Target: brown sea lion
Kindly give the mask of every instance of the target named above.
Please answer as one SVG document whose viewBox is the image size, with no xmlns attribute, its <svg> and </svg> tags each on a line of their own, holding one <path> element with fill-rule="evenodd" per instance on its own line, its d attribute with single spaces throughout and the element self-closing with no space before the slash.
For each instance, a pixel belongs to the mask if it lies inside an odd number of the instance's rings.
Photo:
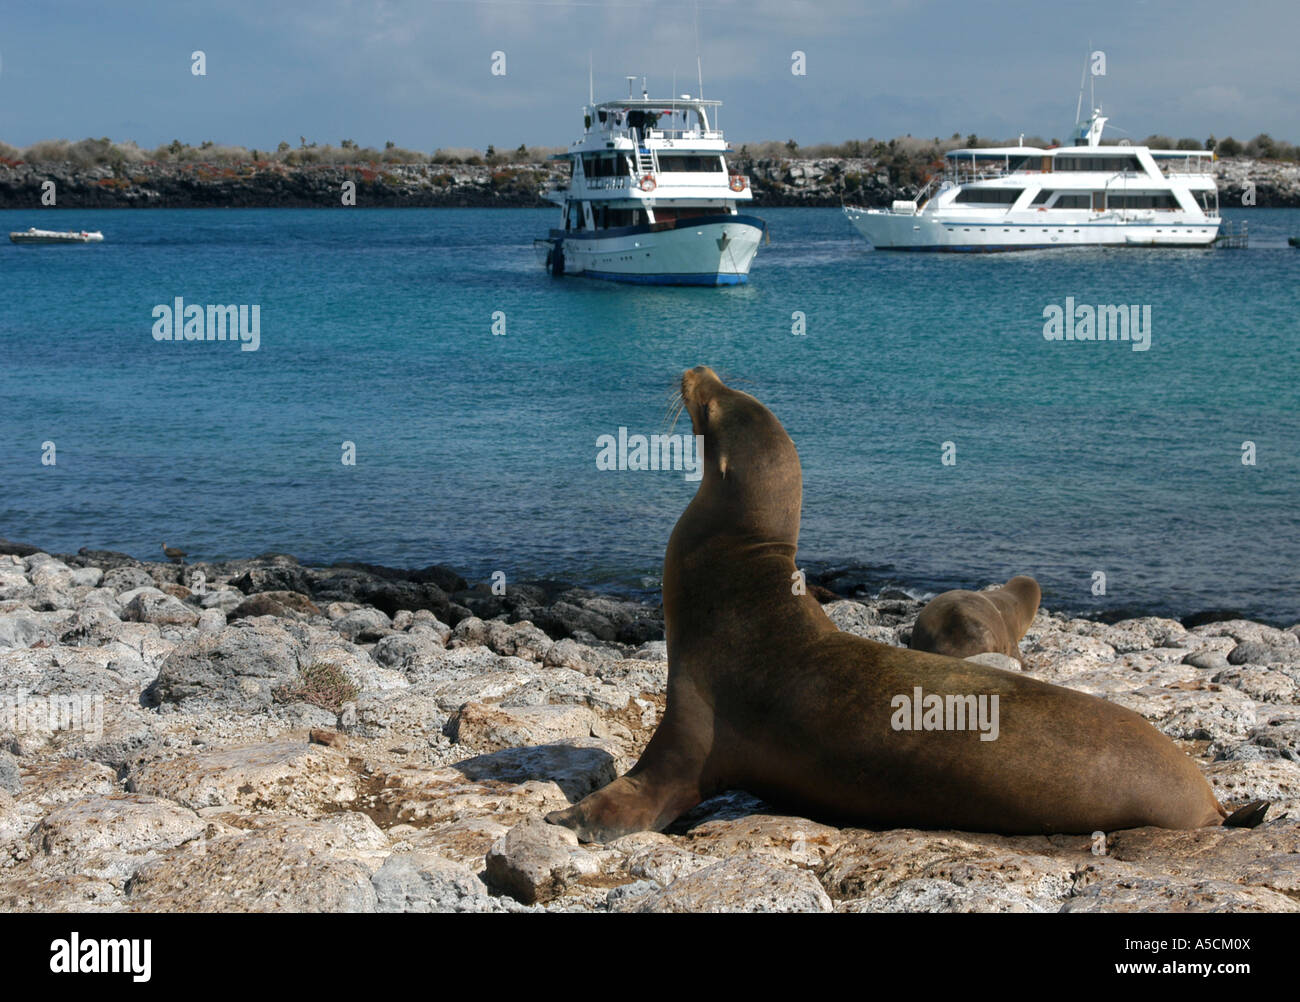
<svg viewBox="0 0 1300 1002">
<path fill-rule="evenodd" d="M 669 671 L 666 711 L 644 754 L 630 772 L 546 820 L 572 828 L 584 841 L 606 841 L 631 832 L 661 829 L 702 800 L 726 788 L 743 789 L 806 816 L 879 828 L 924 827 L 1007 833 L 1087 833 L 1143 826 L 1187 828 L 1221 824 L 1227 815 L 1192 760 L 1136 713 L 1095 697 L 968 661 L 884 645 L 838 630 L 803 587 L 795 562 L 801 507 L 801 469 L 795 446 L 777 419 L 754 397 L 729 388 L 706 366 L 686 371 L 680 387 L 695 433 L 704 436 L 704 475 L 697 492 L 670 536 L 662 579 Z"/>
<path fill-rule="evenodd" d="M 1022 662 L 1019 642 L 1035 617 L 1041 598 L 1041 589 L 1031 576 L 1015 576 L 1000 588 L 977 592 L 956 589 L 938 595 L 924 607 L 916 620 L 908 646 L 912 649 L 962 658 L 988 652 L 1001 653 Z"/>
</svg>

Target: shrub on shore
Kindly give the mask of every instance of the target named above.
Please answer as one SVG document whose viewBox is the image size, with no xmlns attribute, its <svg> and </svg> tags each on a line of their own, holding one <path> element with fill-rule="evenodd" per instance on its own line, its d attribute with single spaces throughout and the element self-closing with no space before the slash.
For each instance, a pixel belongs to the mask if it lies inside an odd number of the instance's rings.
<svg viewBox="0 0 1300 1002">
<path fill-rule="evenodd" d="M 274 151 L 204 141 L 196 146 L 176 140 L 147 151 L 130 141 L 114 142 L 106 137 L 71 141 L 63 139 L 42 140 L 22 149 L 0 141 L 0 162 L 69 163 L 78 167 L 109 166 L 116 171 L 128 165 L 147 163 L 236 165 L 249 164 L 282 164 L 286 166 L 378 164 L 503 167 L 510 165 L 542 162 L 564 148 L 518 146 L 512 149 L 489 146 L 484 150 L 443 146 L 429 153 L 403 148 L 389 140 L 382 151 L 345 138 L 339 145 L 312 143 L 302 136 L 297 147 L 283 140 Z M 870 159 L 884 166 L 895 182 L 916 183 L 933 170 L 933 165 L 953 149 L 1017 146 L 1022 138 L 998 139 L 955 133 L 946 139 L 905 136 L 885 140 L 870 138 L 803 146 L 794 140 L 744 143 L 733 157 L 740 164 L 763 160 L 800 159 Z M 1189 150 L 1214 149 L 1220 156 L 1300 162 L 1300 147 L 1262 133 L 1244 143 L 1233 138 L 1199 140 L 1154 134 L 1140 142 L 1154 148 Z M 1025 135 L 1023 145 L 1039 147 L 1059 145 L 1059 140 Z"/>
</svg>

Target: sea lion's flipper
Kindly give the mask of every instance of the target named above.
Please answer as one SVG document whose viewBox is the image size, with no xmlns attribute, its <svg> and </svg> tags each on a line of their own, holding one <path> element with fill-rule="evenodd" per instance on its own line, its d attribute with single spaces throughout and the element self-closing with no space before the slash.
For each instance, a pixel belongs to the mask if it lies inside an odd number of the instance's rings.
<svg viewBox="0 0 1300 1002">
<path fill-rule="evenodd" d="M 1233 812 L 1221 823 L 1227 827 L 1254 828 L 1263 822 L 1271 802 L 1260 800 L 1246 804 Z"/>
<path fill-rule="evenodd" d="M 634 832 L 660 830 L 703 799 L 688 783 L 659 778 L 652 773 L 632 773 L 622 776 L 569 808 L 547 814 L 545 821 L 572 829 L 583 842 L 607 842 Z"/>
</svg>

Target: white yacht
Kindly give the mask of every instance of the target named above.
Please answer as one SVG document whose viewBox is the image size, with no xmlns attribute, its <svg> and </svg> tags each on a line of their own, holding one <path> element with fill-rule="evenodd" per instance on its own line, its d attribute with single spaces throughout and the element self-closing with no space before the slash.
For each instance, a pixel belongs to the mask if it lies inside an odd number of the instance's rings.
<svg viewBox="0 0 1300 1002">
<path fill-rule="evenodd" d="M 716 122 L 720 102 L 687 95 L 667 100 L 649 99 L 643 83 L 642 96 L 584 106 L 584 134 L 554 158 L 570 163 L 569 184 L 548 191 L 545 196 L 561 208 L 561 224 L 535 243 L 540 259 L 553 275 L 580 275 L 632 283 L 698 285 L 744 284 L 767 225 L 761 218 L 741 213 L 738 207 L 753 200 L 748 177 L 728 170 L 726 141 Z"/>
<path fill-rule="evenodd" d="M 1128 144 L 1102 145 L 1101 138 L 1106 119 L 1097 108 L 1090 119 L 1075 130 L 1074 145 L 1042 149 L 1022 146 L 952 150 L 946 156 L 942 173 L 932 178 L 915 200 L 895 201 L 889 209 L 844 208 L 853 225 L 878 249 L 953 251 L 995 251 L 1072 246 L 1119 245 L 1193 247 L 1213 244 L 1221 223 L 1211 151 L 1157 150 Z"/>
</svg>

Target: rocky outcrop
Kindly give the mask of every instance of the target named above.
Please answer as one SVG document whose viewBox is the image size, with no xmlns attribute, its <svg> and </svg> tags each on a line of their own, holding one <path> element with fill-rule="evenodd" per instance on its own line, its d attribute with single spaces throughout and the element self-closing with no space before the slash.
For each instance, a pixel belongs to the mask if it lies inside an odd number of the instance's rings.
<svg viewBox="0 0 1300 1002">
<path fill-rule="evenodd" d="M 1300 630 L 1232 618 L 1188 623 L 1149 616 L 1105 624 L 1041 610 L 1022 642 L 1026 674 L 1131 706 L 1193 755 L 1222 802 L 1272 801 L 1271 819 L 1258 828 L 1111 832 L 1101 844 L 1086 836 L 1014 837 L 957 831 L 868 831 L 785 814 L 740 790 L 714 797 L 660 832 L 635 833 L 605 845 L 587 845 L 541 818 L 606 784 L 637 761 L 663 715 L 668 672 L 663 641 L 637 639 L 663 627 L 656 605 L 538 581 L 496 597 L 442 568 L 408 572 L 368 565 L 315 569 L 282 554 L 220 564 L 160 565 L 92 551 L 60 556 L 0 543 L 0 910 L 802 912 L 1300 911 Z M 827 592 L 827 612 L 840 629 L 902 645 L 923 603 L 893 591 L 847 599 Z M 360 600 L 386 594 L 430 606 L 377 608 Z"/>
<path fill-rule="evenodd" d="M 550 186 L 566 183 L 566 168 L 551 162 L 500 165 L 424 164 L 290 165 L 268 161 L 233 164 L 170 164 L 155 162 L 117 166 L 78 167 L 68 163 L 33 163 L 0 160 L 0 209 L 41 208 L 42 184 L 53 180 L 60 208 L 342 207 L 345 182 L 354 184 L 357 207 L 546 207 L 543 193 Z M 932 165 L 902 171 L 891 163 L 868 158 L 751 158 L 735 155 L 730 167 L 749 176 L 756 206 L 834 207 L 843 204 L 887 207 L 894 199 L 914 199 Z M 1233 158 L 1215 162 L 1222 206 L 1300 207 L 1300 165 L 1292 162 Z"/>
<path fill-rule="evenodd" d="M 68 163 L 27 163 L 19 161 L 0 161 L 0 208 L 41 208 L 42 183 L 54 181 L 58 207 L 93 208 L 148 207 L 152 208 L 261 207 L 315 208 L 343 205 L 344 182 L 355 184 L 356 207 L 538 207 L 546 204 L 539 193 L 559 176 L 555 163 L 486 166 L 423 164 L 289 165 L 268 161 L 234 164 L 163 163 L 157 162 L 111 166 L 78 167 Z"/>
</svg>

